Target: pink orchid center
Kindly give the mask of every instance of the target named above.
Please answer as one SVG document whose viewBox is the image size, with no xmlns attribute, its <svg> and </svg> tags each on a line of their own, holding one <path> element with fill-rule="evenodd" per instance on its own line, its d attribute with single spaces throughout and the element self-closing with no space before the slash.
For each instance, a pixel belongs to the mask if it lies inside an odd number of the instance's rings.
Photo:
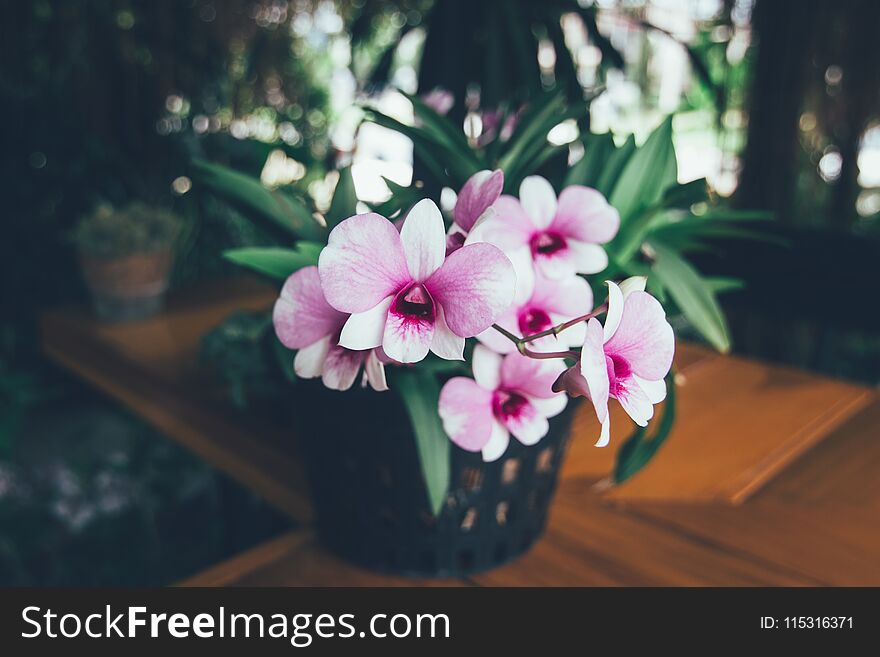
<svg viewBox="0 0 880 657">
<path fill-rule="evenodd" d="M 621 388 L 622 382 L 631 377 L 632 371 L 630 364 L 621 357 L 615 354 L 606 354 L 606 364 L 609 381 L 609 391 L 612 396 L 616 396 Z"/>
<path fill-rule="evenodd" d="M 446 254 L 447 256 L 463 246 L 467 237 L 466 233 L 460 232 L 454 232 L 447 236 Z"/>
<path fill-rule="evenodd" d="M 493 414 L 499 421 L 503 423 L 510 418 L 517 418 L 528 403 L 527 399 L 522 395 L 516 392 L 499 389 L 493 393 L 492 404 Z"/>
<path fill-rule="evenodd" d="M 566 239 L 558 233 L 554 232 L 541 232 L 533 234 L 530 243 L 533 254 L 538 255 L 552 255 L 567 247 Z"/>
<path fill-rule="evenodd" d="M 422 320 L 433 321 L 435 314 L 434 301 L 426 288 L 420 284 L 414 284 L 398 293 L 394 302 L 392 310 L 397 314 L 416 320 Z"/>
<path fill-rule="evenodd" d="M 519 313 L 518 321 L 520 330 L 522 335 L 526 336 L 535 334 L 545 330 L 552 326 L 552 321 L 547 313 L 543 310 L 539 308 L 527 308 Z"/>
</svg>

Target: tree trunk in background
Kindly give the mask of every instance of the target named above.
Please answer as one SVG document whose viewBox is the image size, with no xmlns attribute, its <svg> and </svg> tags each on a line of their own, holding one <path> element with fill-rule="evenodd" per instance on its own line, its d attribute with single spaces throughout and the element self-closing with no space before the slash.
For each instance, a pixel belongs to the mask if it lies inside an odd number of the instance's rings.
<svg viewBox="0 0 880 657">
<path fill-rule="evenodd" d="M 840 3 L 787 2 L 758 0 L 753 13 L 753 27 L 758 46 L 753 82 L 749 97 L 749 129 L 736 201 L 739 206 L 774 210 L 781 222 L 792 227 L 849 230 L 858 219 L 854 206 L 859 193 L 857 161 L 861 137 L 871 118 L 880 114 L 880 69 L 877 65 L 876 43 L 880 14 L 880 1 L 858 0 Z M 841 155 L 841 171 L 836 180 L 824 181 L 814 168 L 824 148 L 832 148 Z M 802 133 L 798 122 L 803 112 L 808 112 L 817 122 Z M 810 193 L 801 198 L 795 195 L 814 185 L 827 186 L 827 193 Z M 835 72 L 826 81 L 826 72 Z"/>
<path fill-rule="evenodd" d="M 758 41 L 758 50 L 752 87 L 748 98 L 749 122 L 747 142 L 743 157 L 743 165 L 735 201 L 741 207 L 770 209 L 783 221 L 787 221 L 796 179 L 796 159 L 798 144 L 798 122 L 802 105 L 808 64 L 811 17 L 818 3 L 799 3 L 795 11 L 789 3 L 766 0 L 758 0 L 753 13 L 753 29 Z"/>
</svg>

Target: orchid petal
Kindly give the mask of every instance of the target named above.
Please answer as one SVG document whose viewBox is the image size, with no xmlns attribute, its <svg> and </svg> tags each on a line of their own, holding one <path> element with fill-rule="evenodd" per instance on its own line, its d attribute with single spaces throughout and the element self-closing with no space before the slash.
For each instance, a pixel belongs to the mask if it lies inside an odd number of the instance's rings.
<svg viewBox="0 0 880 657">
<path fill-rule="evenodd" d="M 656 380 L 664 378 L 670 369 L 674 353 L 674 336 L 672 328 L 666 320 L 665 312 L 659 302 L 646 292 L 633 292 L 625 299 L 623 314 L 617 329 L 605 346 L 605 351 L 624 359 L 629 365 L 633 373 L 647 380 Z"/>
<path fill-rule="evenodd" d="M 331 336 L 328 335 L 312 344 L 302 348 L 297 353 L 294 360 L 294 371 L 299 378 L 309 379 L 321 376 L 324 366 L 331 344 Z"/>
<path fill-rule="evenodd" d="M 547 228 L 551 223 L 557 210 L 557 197 L 552 185 L 544 178 L 540 176 L 528 176 L 522 182 L 520 188 L 520 203 L 536 229 Z"/>
<path fill-rule="evenodd" d="M 327 245 L 320 254 L 318 267 L 322 287 L 328 303 L 338 310 L 350 313 L 358 313 L 371 309 L 388 296 L 412 281 L 400 236 L 392 223 L 378 214 L 368 213 L 351 217 L 343 221 L 331 231 Z"/>
<path fill-rule="evenodd" d="M 623 380 L 618 380 L 615 393 L 615 397 L 633 421 L 640 426 L 647 426 L 648 422 L 653 416 L 654 412 L 654 408 L 647 395 L 633 378 L 630 377 Z"/>
<path fill-rule="evenodd" d="M 512 304 L 516 284 L 514 271 L 509 259 L 495 246 L 485 243 L 478 243 L 464 246 L 447 257 L 444 264 L 424 283 L 437 304 L 443 307 L 447 324 L 454 333 L 462 337 L 472 337 L 488 328 Z"/>
<path fill-rule="evenodd" d="M 485 462 L 492 462 L 498 460 L 506 451 L 509 444 L 509 431 L 501 424 L 493 419 L 492 424 L 491 432 L 489 440 L 482 449 L 482 457 Z"/>
<path fill-rule="evenodd" d="M 422 199 L 410 210 L 400 232 L 400 236 L 409 272 L 413 280 L 421 283 L 431 276 L 443 263 L 446 251 L 445 230 L 442 215 L 434 202 L 428 199 Z"/>
<path fill-rule="evenodd" d="M 365 357 L 365 352 L 349 350 L 339 346 L 331 346 L 325 360 L 322 381 L 327 388 L 335 390 L 344 391 L 352 387 Z"/>
<path fill-rule="evenodd" d="M 513 352 L 505 357 L 501 365 L 500 374 L 500 386 L 507 390 L 514 390 L 532 397 L 543 398 L 549 398 L 555 395 L 552 389 L 553 383 L 565 369 L 565 362 L 561 359 L 535 359 L 524 356 L 517 352 Z"/>
<path fill-rule="evenodd" d="M 568 319 L 587 314 L 593 307 L 593 294 L 590 286 L 584 278 L 574 276 L 558 280 L 550 279 L 538 273 L 535 277 L 534 289 L 528 306 L 541 308 L 549 314 L 560 315 Z"/>
<path fill-rule="evenodd" d="M 480 219 L 470 232 L 467 243 L 488 242 L 497 246 L 505 251 L 527 246 L 536 229 L 533 223 L 524 210 L 520 202 L 514 197 L 507 195 L 502 195 L 493 205 L 493 214 L 485 219 Z"/>
<path fill-rule="evenodd" d="M 516 285 L 514 301 L 521 304 L 530 298 L 534 291 L 536 274 L 530 248 L 526 245 L 519 248 L 508 250 L 504 252 L 513 266 L 516 278 Z"/>
<path fill-rule="evenodd" d="M 600 435 L 597 441 L 594 445 L 596 447 L 604 447 L 608 445 L 610 441 L 610 415 L 608 415 L 602 423 L 601 426 Z"/>
<path fill-rule="evenodd" d="M 490 440 L 493 423 L 491 392 L 482 389 L 471 379 L 463 377 L 456 377 L 449 380 L 442 388 L 438 404 L 438 413 L 443 424 L 444 430 L 452 442 L 465 450 L 475 452 L 484 448 Z"/>
<path fill-rule="evenodd" d="M 536 407 L 527 400 L 518 407 L 517 412 L 506 416 L 503 423 L 513 436 L 524 445 L 533 445 L 540 441 L 549 432 L 549 423 L 546 417 L 539 413 Z"/>
<path fill-rule="evenodd" d="M 647 280 L 647 278 L 643 276 L 632 276 L 622 281 L 619 285 L 621 291 L 624 299 L 632 293 L 638 291 L 645 291 Z"/>
<path fill-rule="evenodd" d="M 499 387 L 501 379 L 502 356 L 481 345 L 477 345 L 474 349 L 472 357 L 472 369 L 475 380 L 480 387 L 488 391 L 494 391 Z"/>
<path fill-rule="evenodd" d="M 499 170 L 491 171 L 482 169 L 470 177 L 459 192 L 453 211 L 454 222 L 466 232 L 471 230 L 476 222 L 499 197 L 503 188 L 504 178 L 503 171 Z"/>
<path fill-rule="evenodd" d="M 556 416 L 566 408 L 568 401 L 568 396 L 563 394 L 556 394 L 548 398 L 540 398 L 530 397 L 529 401 L 533 404 L 540 414 L 547 418 L 551 418 Z"/>
<path fill-rule="evenodd" d="M 604 248 L 599 245 L 573 240 L 568 240 L 568 257 L 571 259 L 575 272 L 586 275 L 598 273 L 604 270 L 608 265 L 608 255 Z"/>
<path fill-rule="evenodd" d="M 556 380 L 551 387 L 554 392 L 565 392 L 572 397 L 581 397 L 590 398 L 589 390 L 586 379 L 579 373 L 579 365 L 566 369 Z"/>
<path fill-rule="evenodd" d="M 620 287 L 612 281 L 606 281 L 608 288 L 608 307 L 605 320 L 603 334 L 603 340 L 607 343 L 614 334 L 618 327 L 623 314 L 624 304 L 624 296 Z"/>
<path fill-rule="evenodd" d="M 392 359 L 401 363 L 412 363 L 421 361 L 427 356 L 435 331 L 435 322 L 426 319 L 422 319 L 396 313 L 392 310 L 388 315 L 383 338 L 382 347 L 385 353 Z"/>
<path fill-rule="evenodd" d="M 434 335 L 430 346 L 430 350 L 439 357 L 448 360 L 464 360 L 463 352 L 465 344 L 465 339 L 453 333 L 448 327 L 446 323 L 442 307 L 438 305 L 436 308 L 437 311 L 435 320 Z"/>
<path fill-rule="evenodd" d="M 339 330 L 346 319 L 346 315 L 331 307 L 324 298 L 317 267 L 311 266 L 297 271 L 286 280 L 273 310 L 273 322 L 277 336 L 283 345 L 292 349 L 300 349 L 314 343 L 318 340 Z"/>
<path fill-rule="evenodd" d="M 592 400 L 598 419 L 603 423 L 608 413 L 608 401 L 610 384 L 609 380 L 605 353 L 603 349 L 603 328 L 597 319 L 591 318 L 587 325 L 587 335 L 581 352 L 580 365 L 580 372 L 586 381 L 590 399 Z"/>
<path fill-rule="evenodd" d="M 376 349 L 370 351 L 365 362 L 365 369 L 364 374 L 369 384 L 374 390 L 379 392 L 389 390 L 385 373 L 385 367 L 378 356 Z"/>
<path fill-rule="evenodd" d="M 364 312 L 352 314 L 348 319 L 342 329 L 339 341 L 339 345 L 349 349 L 358 350 L 371 349 L 382 345 L 389 307 L 394 297 L 390 296 L 381 301 L 374 307 Z"/>
<path fill-rule="evenodd" d="M 608 263 L 608 255 L 601 246 L 578 241 L 573 239 L 567 241 L 566 247 L 551 253 L 536 253 L 534 260 L 536 269 L 547 278 L 558 280 L 570 278 L 576 274 L 592 274 L 597 273 L 605 269 Z"/>
<path fill-rule="evenodd" d="M 661 402 L 666 398 L 667 390 L 665 379 L 650 381 L 634 375 L 632 377 L 644 392 L 652 404 L 657 404 Z"/>
<path fill-rule="evenodd" d="M 475 336 L 479 342 L 498 354 L 506 354 L 510 353 L 516 349 L 515 343 L 495 329 L 493 325 Z M 495 324 L 507 330 L 515 335 L 518 334 L 516 317 L 514 313 L 509 312 L 504 314 L 496 320 Z"/>
<path fill-rule="evenodd" d="M 562 190 L 558 200 L 558 206 L 552 225 L 554 230 L 565 236 L 585 243 L 602 244 L 611 241 L 618 232 L 620 220 L 617 210 L 610 205 L 602 194 L 594 189 L 578 185 L 571 185 Z"/>
</svg>

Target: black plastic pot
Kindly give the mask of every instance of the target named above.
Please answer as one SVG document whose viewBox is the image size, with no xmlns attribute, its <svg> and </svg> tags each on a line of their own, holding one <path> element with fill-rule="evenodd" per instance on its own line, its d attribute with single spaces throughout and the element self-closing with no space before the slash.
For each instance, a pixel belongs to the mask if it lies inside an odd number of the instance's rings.
<svg viewBox="0 0 880 657">
<path fill-rule="evenodd" d="M 438 518 L 429 509 L 427 494 L 408 417 L 398 395 L 355 389 L 344 393 L 329 391 L 316 382 L 301 382 L 296 385 L 296 423 L 309 475 L 320 541 L 334 553 L 356 564 L 384 572 L 414 576 L 462 576 L 496 567 L 526 552 L 543 531 L 570 430 L 575 403 L 571 401 L 564 412 L 550 421 L 550 433 L 535 446 L 527 447 L 512 438 L 507 452 L 496 462 L 483 463 L 481 456 L 452 446 L 450 493 Z"/>
</svg>

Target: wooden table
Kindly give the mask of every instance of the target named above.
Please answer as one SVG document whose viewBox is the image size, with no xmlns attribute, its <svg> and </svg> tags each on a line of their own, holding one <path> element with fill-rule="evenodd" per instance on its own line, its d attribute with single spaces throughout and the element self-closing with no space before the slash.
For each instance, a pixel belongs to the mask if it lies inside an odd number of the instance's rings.
<svg viewBox="0 0 880 657">
<path fill-rule="evenodd" d="M 609 489 L 604 485 L 616 448 L 592 448 L 598 428 L 585 405 L 580 410 L 546 534 L 525 557 L 496 570 L 461 581 L 417 581 L 374 574 L 343 563 L 320 549 L 310 528 L 291 532 L 192 577 L 183 585 L 879 585 L 880 578 L 880 400 L 874 391 L 780 367 L 718 355 L 693 345 L 679 345 L 676 362 L 679 380 L 679 419 L 672 436 L 649 467 L 624 485 Z M 198 365 L 197 352 L 200 338 L 234 310 L 267 308 L 274 298 L 274 289 L 248 279 L 235 279 L 175 296 L 162 316 L 137 324 L 109 325 L 95 321 L 85 309 L 69 308 L 46 313 L 42 325 L 45 350 L 52 358 L 144 417 L 158 428 L 307 526 L 312 512 L 293 441 L 284 427 L 234 411 Z M 628 432 L 628 418 L 615 409 L 611 421 L 617 447 Z"/>
</svg>

